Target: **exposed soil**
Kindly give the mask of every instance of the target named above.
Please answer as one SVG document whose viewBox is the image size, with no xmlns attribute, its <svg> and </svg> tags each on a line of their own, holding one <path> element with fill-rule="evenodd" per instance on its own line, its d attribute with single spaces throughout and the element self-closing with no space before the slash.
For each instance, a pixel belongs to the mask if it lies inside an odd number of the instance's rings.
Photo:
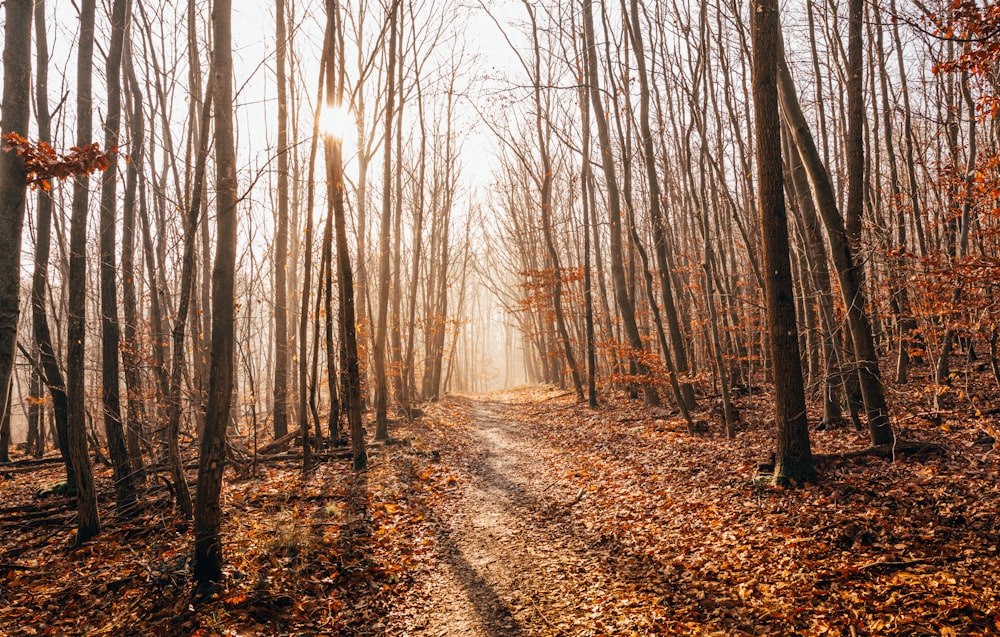
<svg viewBox="0 0 1000 637">
<path fill-rule="evenodd" d="M 469 437 L 454 472 L 462 486 L 461 495 L 448 500 L 434 516 L 438 544 L 430 576 L 419 583 L 416 597 L 429 603 L 407 611 L 413 634 L 440 636 L 475 636 L 553 634 L 580 634 L 589 623 L 590 610 L 582 602 L 600 597 L 604 581 L 615 576 L 606 570 L 605 556 L 591 547 L 566 513 L 578 500 L 548 459 L 558 451 L 512 413 L 512 405 L 486 400 L 453 399 L 449 405 L 452 417 L 461 420 Z"/>
<path fill-rule="evenodd" d="M 944 430 L 918 418 L 904 418 L 907 437 L 942 442 L 945 454 L 895 459 L 828 457 L 820 461 L 820 482 L 787 490 L 755 481 L 756 464 L 773 448 L 768 395 L 740 397 L 745 423 L 737 441 L 726 441 L 715 423 L 707 436 L 690 437 L 679 416 L 620 400 L 589 411 L 564 392 L 523 390 L 489 397 L 449 399 L 430 415 L 445 428 L 425 428 L 461 487 L 430 514 L 436 548 L 420 561 L 423 569 L 391 625 L 400 635 L 844 635 L 987 635 L 1000 633 L 998 523 L 994 515 L 999 498 L 997 453 L 982 444 L 981 424 L 955 419 Z M 866 435 L 842 428 L 813 434 L 813 447 L 821 454 L 865 447 Z"/>
<path fill-rule="evenodd" d="M 135 519 L 118 517 L 111 499 L 110 469 L 98 467 L 104 533 L 82 546 L 73 546 L 74 507 L 64 497 L 37 492 L 61 476 L 58 462 L 0 468 L 0 635 L 176 635 L 180 636 L 367 635 L 455 637 L 709 635 L 1000 635 L 1000 520 L 1000 464 L 989 432 L 998 428 L 990 415 L 974 421 L 957 408 L 934 421 L 913 410 L 893 420 L 908 439 L 937 442 L 939 453 L 894 458 L 823 456 L 818 483 L 781 489 L 754 479 L 757 466 L 773 447 L 769 396 L 759 392 L 738 397 L 744 421 L 737 440 L 727 440 L 709 412 L 698 412 L 709 433 L 691 437 L 679 415 L 616 398 L 591 411 L 563 391 L 537 387 L 480 397 L 447 397 L 415 421 L 392 424 L 393 444 L 370 446 L 370 467 L 357 474 L 337 451 L 304 476 L 293 453 L 227 472 L 224 496 L 226 580 L 215 596 L 197 597 L 190 583 L 191 531 L 175 517 L 167 489 L 152 481 L 143 497 L 144 509 Z M 833 454 L 866 447 L 866 435 L 842 428 L 812 433 L 816 453 Z"/>
</svg>

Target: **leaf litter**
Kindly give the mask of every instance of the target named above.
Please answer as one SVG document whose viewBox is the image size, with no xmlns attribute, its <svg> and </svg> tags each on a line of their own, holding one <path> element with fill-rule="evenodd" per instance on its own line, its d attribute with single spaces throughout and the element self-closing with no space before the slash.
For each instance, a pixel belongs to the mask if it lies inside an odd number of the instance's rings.
<svg viewBox="0 0 1000 637">
<path fill-rule="evenodd" d="M 228 472 L 224 494 L 225 581 L 215 596 L 197 598 L 190 583 L 191 531 L 174 517 L 168 491 L 151 486 L 139 517 L 115 518 L 109 470 L 99 472 L 104 533 L 81 547 L 73 547 L 75 504 L 37 495 L 38 485 L 59 481 L 59 465 L 40 465 L 35 471 L 0 473 L 0 634 L 9 635 L 797 635 L 987 635 L 1000 633 L 997 503 L 1000 499 L 996 453 L 977 443 L 979 424 L 955 417 L 943 425 L 914 416 L 902 418 L 910 436 L 939 441 L 948 453 L 916 458 L 824 458 L 818 483 L 783 489 L 754 479 L 758 463 L 773 447 L 767 395 L 741 396 L 744 428 L 733 442 L 716 429 L 703 436 L 689 436 L 678 416 L 615 397 L 595 411 L 576 404 L 564 391 L 538 387 L 475 397 L 450 397 L 427 408 L 424 418 L 393 425 L 399 444 L 371 448 L 372 467 L 356 475 L 345 460 L 328 461 L 305 478 L 293 463 L 267 463 L 251 478 Z M 814 451 L 830 454 L 864 446 L 866 438 L 850 429 L 813 432 Z"/>
</svg>

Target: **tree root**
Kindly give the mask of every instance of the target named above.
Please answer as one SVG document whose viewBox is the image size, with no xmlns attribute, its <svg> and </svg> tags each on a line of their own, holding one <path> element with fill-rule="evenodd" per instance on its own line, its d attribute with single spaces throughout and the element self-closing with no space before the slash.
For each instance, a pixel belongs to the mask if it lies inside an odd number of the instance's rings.
<svg viewBox="0 0 1000 637">
<path fill-rule="evenodd" d="M 879 457 L 891 460 L 898 456 L 923 457 L 939 454 L 943 455 L 947 453 L 947 448 L 937 443 L 926 441 L 898 441 L 892 445 L 885 445 L 871 446 L 860 449 L 833 454 L 814 454 L 814 461 L 844 460 L 862 457 Z"/>
</svg>

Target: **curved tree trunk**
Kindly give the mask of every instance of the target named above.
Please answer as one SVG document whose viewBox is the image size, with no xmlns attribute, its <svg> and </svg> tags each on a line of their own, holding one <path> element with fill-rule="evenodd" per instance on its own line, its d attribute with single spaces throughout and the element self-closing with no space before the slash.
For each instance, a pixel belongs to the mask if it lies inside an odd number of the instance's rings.
<svg viewBox="0 0 1000 637">
<path fill-rule="evenodd" d="M 805 249 L 806 264 L 813 288 L 816 292 L 819 317 L 823 332 L 821 347 L 824 364 L 823 414 L 822 425 L 832 425 L 842 420 L 838 388 L 843 366 L 839 360 L 840 348 L 837 323 L 834 306 L 827 254 L 822 242 L 820 223 L 798 151 L 792 142 L 786 126 L 783 134 L 788 152 L 787 163 L 791 189 L 797 203 L 795 207 L 800 221 L 800 230 Z"/>
<path fill-rule="evenodd" d="M 667 320 L 671 346 L 670 350 L 665 350 L 664 355 L 676 359 L 676 363 L 668 365 L 671 370 L 671 384 L 677 384 L 676 376 L 687 374 L 689 370 L 688 359 L 674 297 L 672 279 L 669 266 L 667 236 L 661 207 L 662 197 L 658 178 L 649 111 L 650 89 L 639 17 L 639 0 L 631 0 L 631 9 L 629 19 L 629 34 L 635 53 L 640 90 L 640 104 L 639 121 L 643 155 L 649 190 L 649 213 L 658 272 L 663 310 Z M 687 382 L 680 384 L 681 392 L 687 410 L 695 409 L 696 405 L 693 384 Z"/>
<path fill-rule="evenodd" d="M 832 258 L 839 281 L 848 319 L 848 325 L 858 368 L 859 379 L 868 419 L 868 430 L 873 445 L 891 444 L 894 439 L 880 375 L 872 331 L 866 308 L 867 302 L 858 267 L 855 263 L 843 217 L 839 213 L 829 176 L 822 162 L 803 114 L 783 55 L 779 52 L 777 83 L 782 112 L 802 161 L 822 219 L 826 228 Z"/>
<path fill-rule="evenodd" d="M 181 391 L 182 374 L 186 364 L 185 343 L 188 311 L 194 291 L 195 263 L 195 245 L 204 192 L 213 85 L 210 77 L 201 109 L 198 144 L 191 197 L 183 237 L 182 267 L 178 307 L 172 330 L 172 363 L 169 394 L 167 402 L 168 414 L 166 436 L 169 469 L 175 485 L 175 500 L 179 512 L 184 519 L 190 519 L 193 514 L 192 503 L 179 449 L 179 435 L 182 406 Z"/>
<path fill-rule="evenodd" d="M 613 154 L 598 76 L 598 65 L 596 57 L 596 42 L 591 0 L 583 0 L 583 10 L 586 68 L 592 104 L 596 117 L 598 135 L 609 202 L 609 222 L 611 270 L 615 299 L 619 309 L 628 342 L 636 358 L 642 354 L 644 348 L 635 318 L 635 310 L 628 293 L 624 264 L 621 223 L 622 210 L 614 165 Z M 647 383 L 643 385 L 645 403 L 652 405 L 658 404 L 659 400 L 655 387 Z M 644 376 L 649 370 L 642 363 L 636 363 L 637 373 Z"/>
</svg>

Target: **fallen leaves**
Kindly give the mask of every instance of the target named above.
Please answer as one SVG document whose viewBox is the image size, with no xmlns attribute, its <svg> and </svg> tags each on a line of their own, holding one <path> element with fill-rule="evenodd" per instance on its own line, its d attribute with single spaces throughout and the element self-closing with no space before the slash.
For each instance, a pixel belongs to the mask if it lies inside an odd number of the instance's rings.
<svg viewBox="0 0 1000 637">
<path fill-rule="evenodd" d="M 409 447 L 397 446 L 378 451 L 376 467 L 358 477 L 345 461 L 324 464 L 304 480 L 296 463 L 284 468 L 262 467 L 258 476 L 242 479 L 228 473 L 224 501 L 224 553 L 227 577 L 220 592 L 210 598 L 196 598 L 189 582 L 192 536 L 171 514 L 169 494 L 153 486 L 147 495 L 145 511 L 127 524 L 114 520 L 110 499 L 102 498 L 102 515 L 110 520 L 101 536 L 79 548 L 72 548 L 72 525 L 43 518 L 29 520 L 27 526 L 13 526 L 0 537 L 0 635 L 186 635 L 362 634 L 378 623 L 412 580 L 412 554 L 422 549 L 426 522 L 418 509 L 442 497 L 444 479 L 419 456 L 411 457 Z M 10 516 L 64 508 L 52 497 L 37 502 L 31 484 L 58 480 L 60 467 L 41 466 L 33 476 L 18 474 L 3 495 L 18 504 L 8 508 Z M 99 475 L 102 492 L 111 492 L 111 475 Z M 408 484 L 410 467 L 415 465 L 423 479 Z"/>
<path fill-rule="evenodd" d="M 1000 499 L 996 454 L 974 443 L 981 424 L 948 418 L 949 432 L 916 417 L 905 426 L 945 445 L 950 453 L 891 462 L 873 457 L 827 458 L 819 483 L 788 489 L 753 483 L 755 461 L 773 446 L 772 431 L 752 414 L 766 414 L 766 395 L 741 396 L 748 424 L 735 442 L 711 435 L 692 437 L 664 424 L 670 419 L 622 399 L 594 411 L 571 404 L 572 396 L 535 389 L 490 396 L 488 402 L 453 398 L 428 407 L 428 416 L 393 432 L 411 442 L 376 449 L 370 471 L 356 475 L 345 460 L 332 460 L 303 480 L 296 463 L 267 465 L 254 477 L 227 476 L 223 513 L 227 580 L 215 597 L 195 599 L 189 580 L 191 535 L 172 515 L 167 492 L 151 488 L 142 518 L 115 520 L 109 497 L 101 500 L 108 524 L 102 537 L 73 549 L 71 525 L 48 512 L 65 510 L 55 495 L 39 499 L 36 485 L 59 480 L 60 466 L 40 464 L 34 472 L 6 474 L 1 512 L 8 520 L 0 541 L 0 633 L 15 635 L 205 635 L 419 634 L 431 614 L 444 607 L 443 629 L 461 635 L 464 628 L 447 625 L 449 604 L 469 604 L 492 616 L 499 635 L 517 628 L 523 635 L 985 635 L 1000 632 L 1000 530 L 995 515 Z M 835 430 L 815 433 L 816 451 L 831 453 L 866 444 L 853 431 Z M 99 475 L 102 492 L 110 494 L 110 474 Z M 482 537 L 455 537 L 463 529 L 478 529 Z M 455 508 L 478 501 L 479 509 Z"/>
</svg>

